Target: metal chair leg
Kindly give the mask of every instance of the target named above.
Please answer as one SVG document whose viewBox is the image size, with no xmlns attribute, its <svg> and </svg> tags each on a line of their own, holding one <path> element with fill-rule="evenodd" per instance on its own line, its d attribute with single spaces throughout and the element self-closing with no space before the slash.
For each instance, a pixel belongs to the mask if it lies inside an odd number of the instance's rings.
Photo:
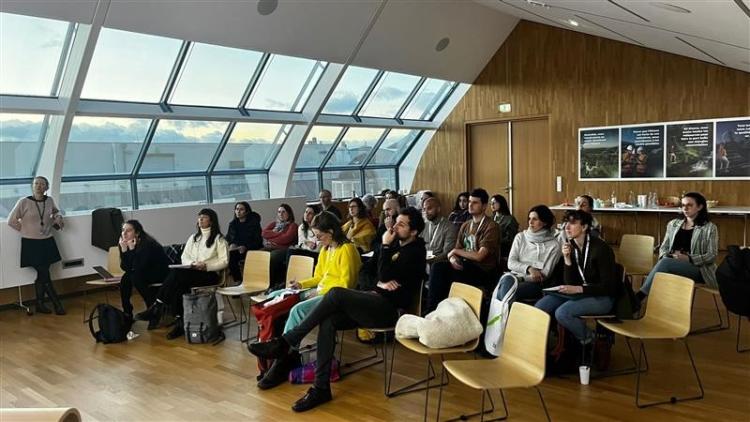
<svg viewBox="0 0 750 422">
<path fill-rule="evenodd" d="M 718 300 L 716 295 L 712 294 L 713 299 L 715 307 L 718 317 L 718 324 L 711 325 L 690 331 L 690 335 L 698 335 L 713 332 L 725 330 L 730 328 L 729 316 L 728 315 L 728 309 L 727 312 L 727 322 L 725 326 L 724 323 L 719 305 Z M 693 297 L 693 305 L 695 300 L 695 294 Z"/>
<path fill-rule="evenodd" d="M 738 353 L 742 353 L 750 351 L 750 347 L 745 348 L 741 348 L 740 344 L 742 321 L 742 316 L 738 314 L 738 328 L 736 342 L 736 350 Z"/>
<path fill-rule="evenodd" d="M 541 402 L 548 422 L 552 422 L 544 399 L 541 391 L 539 387 L 535 385 L 534 389 L 535 388 L 539 396 Z"/>
<path fill-rule="evenodd" d="M 674 396 L 667 400 L 653 402 L 642 404 L 640 402 L 640 376 L 641 358 L 642 352 L 645 356 L 645 347 L 642 339 L 640 343 L 638 366 L 639 371 L 637 372 L 635 401 L 638 408 L 645 408 L 663 404 L 674 404 L 678 402 L 694 400 L 701 400 L 704 396 L 704 390 L 693 358 L 687 342 L 686 338 L 681 340 L 683 341 L 691 363 L 692 368 L 700 390 L 700 395 L 682 398 Z"/>
</svg>

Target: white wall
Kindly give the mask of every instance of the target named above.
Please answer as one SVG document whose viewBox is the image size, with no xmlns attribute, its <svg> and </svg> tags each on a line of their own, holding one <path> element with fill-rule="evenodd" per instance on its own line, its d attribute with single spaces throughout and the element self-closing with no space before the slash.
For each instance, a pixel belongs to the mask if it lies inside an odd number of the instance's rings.
<svg viewBox="0 0 750 422">
<path fill-rule="evenodd" d="M 210 207 L 218 213 L 222 229 L 224 233 L 233 215 L 233 203 L 215 203 L 163 208 L 136 210 L 124 212 L 124 219 L 138 219 L 144 226 L 145 230 L 155 237 L 161 244 L 183 243 L 195 229 L 196 214 L 201 208 Z M 52 279 L 69 278 L 94 273 L 91 268 L 95 265 L 106 266 L 106 252 L 91 245 L 91 215 L 79 215 L 65 218 L 64 231 L 54 234 L 63 260 L 84 258 L 84 266 L 63 270 L 61 263 L 54 264 L 51 269 Z M 3 222 L 0 226 L 0 289 L 33 283 L 36 274 L 33 269 L 19 268 L 21 239 L 18 233 Z M 260 214 L 264 225 L 273 220 L 279 204 L 286 202 L 292 207 L 297 221 L 301 221 L 305 205 L 305 199 L 301 197 L 249 201 L 253 210 Z"/>
</svg>

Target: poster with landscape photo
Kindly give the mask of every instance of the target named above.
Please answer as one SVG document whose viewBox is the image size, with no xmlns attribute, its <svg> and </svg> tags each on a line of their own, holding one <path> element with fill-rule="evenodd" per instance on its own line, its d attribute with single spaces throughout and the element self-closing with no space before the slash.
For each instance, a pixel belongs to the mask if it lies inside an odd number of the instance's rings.
<svg viewBox="0 0 750 422">
<path fill-rule="evenodd" d="M 688 123 L 668 124 L 666 132 L 666 178 L 710 178 L 713 174 L 713 122 L 696 122 Z"/>
<path fill-rule="evenodd" d="M 664 125 L 650 125 L 648 126 L 639 126 L 625 127 L 621 128 L 620 147 L 620 178 L 664 178 Z"/>
<path fill-rule="evenodd" d="M 731 120 L 721 121 L 716 121 L 716 131 L 715 160 L 714 177 L 721 178 L 750 178 L 750 120 Z"/>
<path fill-rule="evenodd" d="M 619 175 L 619 128 L 597 128 L 592 129 L 579 129 L 579 179 L 596 180 L 617 179 Z"/>
</svg>

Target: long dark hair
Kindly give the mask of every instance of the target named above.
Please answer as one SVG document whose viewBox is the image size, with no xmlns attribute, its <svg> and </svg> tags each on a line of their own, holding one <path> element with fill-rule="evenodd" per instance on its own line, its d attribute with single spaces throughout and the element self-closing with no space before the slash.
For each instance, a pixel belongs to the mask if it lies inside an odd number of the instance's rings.
<svg viewBox="0 0 750 422">
<path fill-rule="evenodd" d="M 316 204 L 310 204 L 312 205 L 307 205 L 305 209 L 310 208 L 313 212 L 314 215 L 313 220 L 314 221 L 316 215 L 318 215 L 321 211 L 321 207 Z M 301 222 L 302 231 L 307 238 L 309 230 L 311 229 L 311 225 L 307 223 L 303 215 L 302 224 Z"/>
<path fill-rule="evenodd" d="M 702 208 L 699 212 L 694 221 L 694 224 L 701 226 L 709 222 L 709 215 L 708 211 L 707 202 L 704 196 L 697 192 L 689 192 L 685 194 L 684 193 L 683 198 L 693 198 L 697 205 L 702 205 Z M 688 217 L 684 217 L 685 220 Z"/>
<path fill-rule="evenodd" d="M 527 214 L 527 216 L 533 212 L 535 212 L 540 220 L 544 223 L 544 229 L 552 229 L 555 223 L 555 217 L 551 210 L 545 205 L 540 204 L 535 206 L 531 208 Z"/>
<path fill-rule="evenodd" d="M 220 229 L 217 213 L 213 210 L 209 208 L 204 208 L 199 211 L 198 215 L 204 215 L 208 216 L 211 222 L 210 229 L 210 233 L 208 238 L 206 241 L 206 247 L 210 248 L 213 244 L 217 236 L 223 236 Z M 196 223 L 197 228 L 197 232 L 193 237 L 193 241 L 196 242 L 201 238 L 202 234 L 200 226 Z"/>
<path fill-rule="evenodd" d="M 253 212 L 251 207 L 249 203 L 245 201 L 240 201 L 236 203 L 235 204 L 234 208 L 238 207 L 237 206 L 237 205 L 241 205 L 245 208 L 246 212 L 246 218 L 250 218 L 250 214 Z M 233 221 L 236 220 L 238 221 L 238 219 L 235 214 L 234 218 L 233 216 Z"/>
<path fill-rule="evenodd" d="M 295 222 L 295 217 L 292 209 L 291 206 L 285 203 L 281 203 L 279 207 L 284 208 L 289 216 L 287 221 L 290 222 Z"/>
<path fill-rule="evenodd" d="M 501 215 L 511 215 L 511 213 L 508 204 L 506 200 L 503 195 L 497 194 L 492 196 L 492 199 L 496 201 L 499 205 L 499 211 Z"/>
<path fill-rule="evenodd" d="M 127 224 L 132 227 L 136 235 L 140 240 L 140 242 L 136 242 L 136 249 L 141 247 L 141 245 L 150 242 L 159 243 L 152 236 L 145 231 L 141 223 L 137 220 L 132 219 L 124 222 L 123 225 Z"/>
<path fill-rule="evenodd" d="M 356 217 L 362 219 L 367 218 L 367 211 L 362 200 L 360 198 L 356 197 L 351 199 L 348 203 L 349 204 L 354 203 L 358 206 L 358 211 Z"/>
<path fill-rule="evenodd" d="M 456 198 L 454 205 L 453 211 L 459 212 L 462 211 L 459 204 L 460 203 L 460 199 L 462 196 L 467 198 L 468 201 L 469 195 L 470 197 L 469 192 L 461 192 Z"/>
<path fill-rule="evenodd" d="M 329 232 L 332 234 L 332 238 L 337 244 L 341 245 L 349 242 L 341 227 L 341 222 L 332 212 L 324 211 L 314 217 L 311 227 L 320 231 Z"/>
</svg>

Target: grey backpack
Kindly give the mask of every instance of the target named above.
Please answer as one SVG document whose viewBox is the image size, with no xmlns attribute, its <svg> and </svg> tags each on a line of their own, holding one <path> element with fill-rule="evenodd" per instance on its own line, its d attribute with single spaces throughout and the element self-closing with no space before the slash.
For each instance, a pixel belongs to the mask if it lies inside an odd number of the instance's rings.
<svg viewBox="0 0 750 422">
<path fill-rule="evenodd" d="M 189 343 L 211 343 L 215 345 L 223 341 L 225 337 L 219 324 L 217 316 L 218 307 L 215 295 L 213 289 L 208 289 L 189 294 L 183 294 L 183 320 L 186 339 Z"/>
</svg>

